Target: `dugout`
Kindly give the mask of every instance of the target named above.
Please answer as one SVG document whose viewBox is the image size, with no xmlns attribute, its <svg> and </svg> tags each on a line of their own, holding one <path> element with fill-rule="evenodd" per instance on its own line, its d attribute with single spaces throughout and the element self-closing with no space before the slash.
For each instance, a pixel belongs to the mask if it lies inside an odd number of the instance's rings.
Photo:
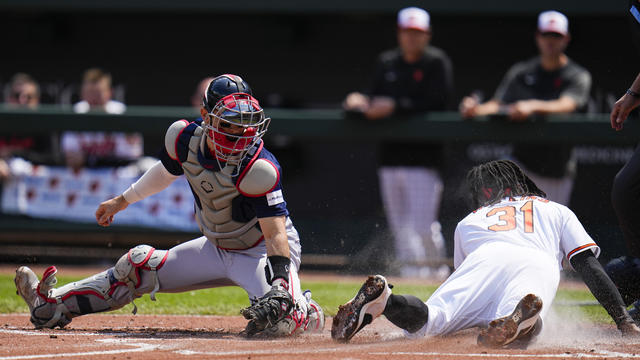
<svg viewBox="0 0 640 360">
<path fill-rule="evenodd" d="M 199 79 L 222 72 L 238 73 L 245 77 L 274 120 L 267 140 L 285 167 L 286 187 L 295 222 L 305 240 L 303 252 L 313 254 L 368 257 L 391 249 L 379 200 L 373 153 L 383 133 L 345 120 L 337 109 L 347 92 L 366 87 L 375 55 L 395 44 L 395 13 L 402 6 L 417 5 L 431 11 L 434 34 L 433 44 L 445 50 L 453 61 L 456 100 L 476 89 L 490 97 L 509 65 L 536 54 L 533 33 L 538 12 L 549 9 L 562 10 L 569 18 L 573 39 L 566 53 L 592 72 L 594 83 L 591 108 L 596 120 L 577 116 L 563 127 L 529 132 L 538 141 L 559 141 L 567 132 L 577 137 L 581 161 L 571 206 L 602 246 L 604 257 L 617 255 L 623 245 L 608 198 L 612 178 L 637 140 L 633 125 L 626 126 L 624 134 L 610 134 L 605 115 L 613 102 L 628 85 L 637 72 L 638 57 L 627 33 L 626 1 L 604 2 L 598 0 L 518 2 L 497 0 L 481 3 L 469 0 L 453 2 L 430 1 L 394 2 L 357 0 L 312 2 L 248 0 L 241 2 L 194 0 L 184 1 L 113 0 L 108 2 L 25 0 L 0 0 L 0 30 L 5 34 L 0 86 L 16 72 L 28 72 L 42 84 L 43 101 L 54 106 L 37 114 L 1 111 L 2 131 L 15 131 L 9 124 L 32 123 L 35 131 L 58 131 L 64 129 L 124 130 L 128 128 L 145 133 L 146 152 L 152 156 L 157 150 L 159 138 L 169 122 L 194 113 L 185 107 Z M 120 118 L 78 116 L 58 107 L 74 102 L 83 70 L 98 65 L 112 72 L 118 95 L 133 111 Z M 464 147 L 470 142 L 477 142 L 476 157 L 454 161 L 482 161 L 499 154 L 501 147 L 484 143 L 493 136 L 486 128 L 466 127 L 455 114 L 432 114 L 417 125 L 429 127 L 428 133 Z M 33 230 L 34 223 L 5 218 L 0 224 L 4 235 L 10 229 Z M 123 245 L 136 240 L 133 229 L 118 230 L 111 244 Z M 43 222 L 43 229 L 59 233 L 61 242 L 74 227 Z M 449 136 L 437 132 L 445 128 Z M 94 228 L 80 230 L 92 233 Z"/>
</svg>

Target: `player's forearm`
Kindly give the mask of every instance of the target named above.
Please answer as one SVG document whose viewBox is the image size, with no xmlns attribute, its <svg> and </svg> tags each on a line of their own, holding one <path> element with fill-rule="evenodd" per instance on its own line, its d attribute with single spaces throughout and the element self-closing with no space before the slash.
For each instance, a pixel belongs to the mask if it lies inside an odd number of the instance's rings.
<svg viewBox="0 0 640 360">
<path fill-rule="evenodd" d="M 574 268 L 581 276 L 583 280 L 594 296 L 609 314 L 618 326 L 626 322 L 633 322 L 627 311 L 621 295 L 615 286 L 591 251 L 585 251 L 575 255 L 571 259 L 571 263 Z"/>
<path fill-rule="evenodd" d="M 128 188 L 123 194 L 124 199 L 130 204 L 134 203 L 163 190 L 169 186 L 178 176 L 173 175 L 168 172 L 160 161 L 158 161 L 149 169 L 144 173 L 142 177 Z"/>
<path fill-rule="evenodd" d="M 285 216 L 276 216 L 274 217 L 260 218 L 259 223 L 265 240 L 265 244 L 268 256 L 281 256 L 289 258 L 290 257 L 290 253 L 288 241 L 288 237 L 286 231 L 286 220 Z"/>
<path fill-rule="evenodd" d="M 577 106 L 576 102 L 572 98 L 568 97 L 562 97 L 556 100 L 528 100 L 532 103 L 534 113 L 542 114 L 565 113 L 572 112 L 576 110 Z"/>
<path fill-rule="evenodd" d="M 285 216 L 274 216 L 276 217 L 260 218 L 259 221 L 265 240 L 265 244 L 267 252 L 267 281 L 273 281 L 273 286 L 279 286 L 280 282 L 274 280 L 281 279 L 286 282 L 290 281 L 290 251 L 288 243 L 288 237 L 286 231 L 286 220 Z"/>
<path fill-rule="evenodd" d="M 285 233 L 279 233 L 275 235 L 270 237 L 269 238 L 265 236 L 266 245 L 267 251 L 267 256 L 281 256 L 289 258 L 290 256 L 290 251 L 288 243 L 288 239 Z"/>
<path fill-rule="evenodd" d="M 498 113 L 500 109 L 500 104 L 498 101 L 494 100 L 490 100 L 490 101 L 477 105 L 474 111 L 476 116 L 479 116 L 490 115 Z"/>
<path fill-rule="evenodd" d="M 394 111 L 396 107 L 396 103 L 394 99 L 390 97 L 384 96 L 376 96 L 371 99 L 368 109 L 365 111 L 365 115 L 368 119 L 373 120 L 384 118 L 391 115 Z"/>
</svg>

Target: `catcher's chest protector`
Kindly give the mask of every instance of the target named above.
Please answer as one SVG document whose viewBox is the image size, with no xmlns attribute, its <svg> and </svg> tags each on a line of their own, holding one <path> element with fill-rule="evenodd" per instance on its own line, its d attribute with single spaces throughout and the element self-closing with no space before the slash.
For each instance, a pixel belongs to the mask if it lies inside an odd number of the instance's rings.
<svg viewBox="0 0 640 360">
<path fill-rule="evenodd" d="M 226 249 L 245 249 L 254 246 L 262 237 L 261 231 L 255 226 L 258 221 L 256 217 L 245 223 L 234 221 L 232 217 L 232 200 L 240 195 L 234 183 L 231 175 L 236 168 L 232 166 L 226 166 L 220 171 L 212 171 L 204 168 L 198 161 L 198 150 L 205 135 L 202 128 L 198 127 L 189 141 L 187 158 L 182 164 L 184 173 L 192 188 L 200 200 L 201 208 L 196 205 L 196 219 L 203 234 L 218 247 Z"/>
</svg>

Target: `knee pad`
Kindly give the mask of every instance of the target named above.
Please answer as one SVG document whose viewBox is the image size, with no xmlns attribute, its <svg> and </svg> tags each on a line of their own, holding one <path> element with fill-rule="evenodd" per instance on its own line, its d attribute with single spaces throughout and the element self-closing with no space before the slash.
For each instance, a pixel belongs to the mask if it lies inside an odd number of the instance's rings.
<svg viewBox="0 0 640 360">
<path fill-rule="evenodd" d="M 630 305 L 631 304 L 640 298 L 640 259 L 626 256 L 623 256 L 612 260 L 605 266 L 605 270 L 621 294 L 626 305 Z"/>
<path fill-rule="evenodd" d="M 155 294 L 159 289 L 159 284 L 156 270 L 160 269 L 166 260 L 168 254 L 168 250 L 158 250 L 148 245 L 138 245 L 130 250 L 118 260 L 113 269 L 113 274 L 115 279 L 126 284 L 130 289 L 133 296 L 138 297 L 146 293 L 150 293 L 150 298 L 155 301 Z M 151 282 L 142 281 L 140 270 L 145 270 L 151 273 Z"/>
</svg>

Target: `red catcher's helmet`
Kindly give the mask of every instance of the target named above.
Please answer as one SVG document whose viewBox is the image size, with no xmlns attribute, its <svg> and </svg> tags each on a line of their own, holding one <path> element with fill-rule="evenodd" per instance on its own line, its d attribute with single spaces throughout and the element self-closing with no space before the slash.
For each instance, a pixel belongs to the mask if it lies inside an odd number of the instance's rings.
<svg viewBox="0 0 640 360">
<path fill-rule="evenodd" d="M 243 160 L 247 153 L 262 137 L 266 132 L 271 119 L 266 117 L 262 108 L 257 100 L 247 93 L 235 93 L 223 97 L 213 108 L 209 113 L 210 121 L 203 121 L 202 126 L 205 130 L 206 136 L 212 139 L 214 145 L 213 154 L 217 160 L 237 165 Z"/>
</svg>

